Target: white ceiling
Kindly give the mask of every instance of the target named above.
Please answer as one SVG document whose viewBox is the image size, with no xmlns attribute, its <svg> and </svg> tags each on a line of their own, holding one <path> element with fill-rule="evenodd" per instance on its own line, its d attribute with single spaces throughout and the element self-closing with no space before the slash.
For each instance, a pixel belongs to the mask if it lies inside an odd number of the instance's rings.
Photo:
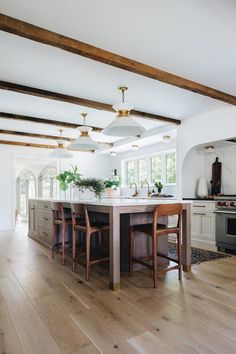
<svg viewBox="0 0 236 354">
<path fill-rule="evenodd" d="M 232 94 L 236 96 L 236 50 L 233 33 L 236 33 L 236 2 L 232 0 L 144 0 L 115 1 L 103 0 L 69 0 L 22 0 L 18 2 L 14 0 L 0 0 L 0 11 L 8 15 L 83 41 L 154 66 L 167 71 Z M 136 110 L 140 110 L 176 118 L 184 119 L 206 111 L 223 107 L 224 103 L 112 67 L 86 59 L 70 53 L 9 34 L 0 31 L 0 50 L 1 56 L 0 79 L 26 85 L 91 99 L 111 104 L 121 101 L 117 87 L 123 84 L 128 85 L 127 101 L 133 104 Z M 0 90 L 0 111 L 22 114 L 81 123 L 80 113 L 86 110 L 89 114 L 87 123 L 104 128 L 114 118 L 114 114 L 78 106 Z M 17 121 L 18 130 L 56 134 L 57 127 L 44 126 L 24 124 Z M 163 123 L 138 119 L 148 130 L 162 127 Z M 108 142 L 117 140 L 93 132 L 95 140 Z M 13 127 L 13 121 L 0 121 L 0 128 L 9 126 Z M 76 135 L 73 130 L 66 129 L 63 135 L 72 136 Z"/>
</svg>

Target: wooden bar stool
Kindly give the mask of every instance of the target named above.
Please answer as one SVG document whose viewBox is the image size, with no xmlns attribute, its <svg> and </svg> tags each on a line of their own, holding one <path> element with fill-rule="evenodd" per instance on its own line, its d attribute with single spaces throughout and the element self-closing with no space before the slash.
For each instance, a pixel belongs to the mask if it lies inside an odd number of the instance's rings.
<svg viewBox="0 0 236 354">
<path fill-rule="evenodd" d="M 63 205 L 61 202 L 51 202 L 52 214 L 52 239 L 53 237 L 52 244 L 52 250 L 51 254 L 52 258 L 54 258 L 54 254 L 55 248 L 61 246 L 61 261 L 63 265 L 65 262 L 65 244 L 70 243 L 70 241 L 65 241 L 68 226 L 72 225 L 72 220 L 70 217 L 66 217 Z M 57 242 L 57 228 L 58 224 L 61 230 L 59 234 L 59 241 L 62 240 L 60 241 L 62 242 Z"/>
<path fill-rule="evenodd" d="M 174 204 L 162 204 L 157 206 L 153 214 L 153 224 L 147 224 L 137 225 L 131 226 L 130 235 L 130 276 L 133 277 L 133 263 L 139 263 L 153 270 L 154 280 L 154 288 L 158 287 L 157 286 L 157 274 L 162 272 L 166 272 L 170 270 L 178 269 L 179 279 L 180 281 L 182 278 L 182 239 L 181 235 L 182 223 L 182 206 L 179 202 Z M 147 257 L 135 258 L 134 255 L 134 240 L 135 232 L 139 232 L 144 233 L 152 238 L 152 255 Z M 174 259 L 168 256 L 158 253 L 158 238 L 169 234 L 176 234 L 177 238 L 178 258 Z M 178 216 L 177 227 L 168 227 L 162 224 L 158 224 L 158 218 L 163 217 L 173 216 L 174 215 Z M 157 256 L 165 258 L 173 262 L 178 264 L 158 271 Z M 152 265 L 144 261 L 152 260 Z"/>
<path fill-rule="evenodd" d="M 89 216 L 88 210 L 84 204 L 79 204 L 71 203 L 72 219 L 73 230 L 72 239 L 72 250 L 73 256 L 72 271 L 75 271 L 76 259 L 76 251 L 80 246 L 77 239 L 78 231 L 83 232 L 86 236 L 86 252 L 85 250 L 86 258 L 86 280 L 89 280 L 90 266 L 94 264 L 106 261 L 109 261 L 109 257 L 101 258 L 93 260 L 90 260 L 91 246 L 91 236 L 94 234 L 98 236 L 99 246 L 99 251 L 101 251 L 102 245 L 102 231 L 109 231 L 109 225 L 103 222 L 91 222 Z"/>
</svg>

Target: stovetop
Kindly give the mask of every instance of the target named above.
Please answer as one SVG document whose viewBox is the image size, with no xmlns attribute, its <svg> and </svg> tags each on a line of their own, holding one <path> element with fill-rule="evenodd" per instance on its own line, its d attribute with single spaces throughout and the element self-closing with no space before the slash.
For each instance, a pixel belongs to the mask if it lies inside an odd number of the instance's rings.
<svg viewBox="0 0 236 354">
<path fill-rule="evenodd" d="M 224 200 L 226 201 L 231 200 L 235 200 L 236 202 L 236 195 L 217 195 L 219 196 L 214 196 L 214 199 L 212 200 Z"/>
</svg>

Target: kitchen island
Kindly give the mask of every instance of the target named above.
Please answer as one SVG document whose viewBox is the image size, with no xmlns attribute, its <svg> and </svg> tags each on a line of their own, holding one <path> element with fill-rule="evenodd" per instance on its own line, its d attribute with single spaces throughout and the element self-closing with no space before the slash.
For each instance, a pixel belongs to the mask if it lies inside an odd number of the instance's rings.
<svg viewBox="0 0 236 354">
<path fill-rule="evenodd" d="M 183 268 L 186 272 L 191 270 L 191 201 L 176 200 L 148 199 L 128 198 L 130 199 L 120 198 L 115 199 L 103 198 L 105 199 L 81 200 L 54 200 L 52 201 L 62 202 L 65 208 L 70 208 L 70 203 L 85 203 L 89 211 L 107 216 L 110 224 L 110 285 L 113 290 L 120 289 L 120 233 L 124 237 L 128 239 L 128 232 L 129 226 L 138 223 L 142 223 L 151 222 L 152 218 L 152 213 L 158 204 L 181 203 L 183 206 Z M 50 231 L 52 220 L 51 199 L 29 199 L 29 237 L 35 239 L 49 247 L 51 241 L 50 237 L 51 235 Z"/>
</svg>

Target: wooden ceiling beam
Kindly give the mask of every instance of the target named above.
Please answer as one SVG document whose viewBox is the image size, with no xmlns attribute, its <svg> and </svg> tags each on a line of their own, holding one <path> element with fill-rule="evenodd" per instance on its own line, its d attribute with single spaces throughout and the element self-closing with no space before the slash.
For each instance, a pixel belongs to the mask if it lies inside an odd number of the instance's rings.
<svg viewBox="0 0 236 354">
<path fill-rule="evenodd" d="M 61 139 L 65 141 L 71 142 L 75 139 L 73 139 L 66 137 L 61 137 L 58 135 L 59 136 L 41 134 L 26 132 L 18 131 L 14 131 L 10 130 L 0 129 L 0 134 L 9 135 L 20 136 L 36 138 L 43 139 L 57 140 Z"/>
<path fill-rule="evenodd" d="M 236 97 L 207 86 L 198 83 L 170 73 L 134 60 L 128 58 L 102 49 L 75 39 L 68 37 L 62 35 L 34 25 L 8 16 L 0 13 L 0 30 L 20 36 L 41 43 L 62 49 L 63 50 L 109 65 L 146 77 L 193 92 L 234 105 L 236 105 Z"/>
<path fill-rule="evenodd" d="M 40 144 L 24 142 L 11 141 L 5 140 L 0 140 L 0 144 L 5 145 L 17 146 L 26 147 L 36 148 L 51 149 L 55 149 L 58 147 L 54 145 Z M 85 150 L 81 151 L 78 152 L 88 152 L 93 153 L 96 151 L 94 150 L 83 151 Z"/>
<path fill-rule="evenodd" d="M 0 134 L 5 135 L 21 136 L 28 137 L 43 139 L 55 140 L 59 140 L 61 139 L 65 141 L 71 142 L 75 140 L 74 138 L 64 137 L 48 135 L 35 133 L 8 130 L 0 129 Z M 102 142 L 96 142 L 98 143 L 96 144 L 108 146 L 106 147 L 110 148 L 114 145 L 112 143 Z"/>
<path fill-rule="evenodd" d="M 9 145 L 17 146 L 30 147 L 39 148 L 52 149 L 56 149 L 57 147 L 57 145 L 38 144 L 34 143 L 21 142 L 13 141 L 4 140 L 0 140 L 0 144 Z"/>
<path fill-rule="evenodd" d="M 19 146 L 30 147 L 42 149 L 56 149 L 57 147 L 57 145 L 51 145 L 41 144 L 27 143 L 19 141 L 4 140 L 0 140 L 0 144 L 2 145 L 6 145 Z M 79 152 L 89 152 L 93 153 L 96 151 L 94 150 L 83 151 L 85 150 Z M 79 151 L 78 149 L 77 151 Z"/>
<path fill-rule="evenodd" d="M 64 94 L 41 89 L 4 81 L 0 81 L 0 89 L 16 92 L 18 93 L 30 95 L 47 99 L 55 100 L 86 107 L 95 109 L 100 110 L 108 111 L 114 113 L 115 113 L 114 108 L 113 110 L 112 105 L 91 100 L 86 99 Z M 145 112 L 134 110 L 130 112 L 134 116 L 141 118 L 150 119 L 160 121 L 162 121 L 173 124 L 180 124 L 181 122 L 180 120 L 162 116 Z"/>
<path fill-rule="evenodd" d="M 62 127 L 66 128 L 70 128 L 74 129 L 79 127 L 83 125 L 84 124 L 78 124 L 67 122 L 60 121 L 42 118 L 35 117 L 23 115 L 15 114 L 4 112 L 0 112 L 0 118 L 9 119 L 13 120 L 24 121 L 41 124 L 47 124 Z M 93 128 L 94 133 L 95 132 L 101 132 L 103 129 L 104 128 L 100 128 L 89 125 Z"/>
</svg>

